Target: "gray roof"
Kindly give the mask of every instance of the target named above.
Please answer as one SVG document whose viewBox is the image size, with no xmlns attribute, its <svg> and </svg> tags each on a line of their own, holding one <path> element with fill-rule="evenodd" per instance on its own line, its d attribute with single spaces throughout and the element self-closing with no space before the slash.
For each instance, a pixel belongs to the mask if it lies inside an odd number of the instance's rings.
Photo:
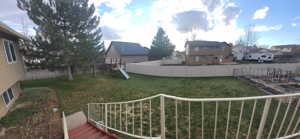
<svg viewBox="0 0 300 139">
<path fill-rule="evenodd" d="M 5 32 L 3 33 L 9 34 L 14 36 L 25 40 L 29 40 L 27 37 L 18 32 L 11 28 L 1 21 L 0 22 L 0 32 Z"/>
<path fill-rule="evenodd" d="M 203 41 L 198 40 L 194 41 L 187 41 L 186 44 L 187 46 L 187 44 L 192 47 L 207 47 L 214 48 L 212 47 L 218 48 L 231 47 L 225 42 L 209 41 Z"/>
<path fill-rule="evenodd" d="M 110 45 L 111 46 L 109 47 L 114 46 L 121 56 L 147 56 L 149 52 L 149 49 L 141 46 L 140 44 L 136 43 L 128 42 L 112 41 Z"/>
</svg>

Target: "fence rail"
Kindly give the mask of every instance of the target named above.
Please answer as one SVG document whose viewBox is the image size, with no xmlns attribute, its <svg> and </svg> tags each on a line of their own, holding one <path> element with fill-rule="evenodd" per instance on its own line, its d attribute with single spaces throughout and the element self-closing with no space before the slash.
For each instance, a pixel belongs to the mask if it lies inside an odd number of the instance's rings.
<svg viewBox="0 0 300 139">
<path fill-rule="evenodd" d="M 288 138 L 300 135 L 299 129 L 300 119 L 300 113 L 299 109 L 300 101 L 300 93 L 293 94 L 261 96 L 233 98 L 185 98 L 162 94 L 157 95 L 141 99 L 124 102 L 106 103 L 88 103 L 88 117 L 89 121 L 94 122 L 107 130 L 118 132 L 125 135 L 137 138 L 159 138 L 163 139 L 170 138 L 174 138 L 178 139 L 185 138 L 191 139 L 192 138 L 212 138 L 216 139 L 223 138 L 227 139 L 232 138 L 247 138 L 245 139 L 254 138 L 259 139 L 264 138 L 268 139 L 273 138 Z"/>
</svg>

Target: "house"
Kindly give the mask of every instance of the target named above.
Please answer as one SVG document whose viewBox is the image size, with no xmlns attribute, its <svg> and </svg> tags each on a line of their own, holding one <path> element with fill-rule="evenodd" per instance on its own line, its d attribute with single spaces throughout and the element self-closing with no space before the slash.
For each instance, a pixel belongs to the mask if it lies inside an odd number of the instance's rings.
<svg viewBox="0 0 300 139">
<path fill-rule="evenodd" d="M 300 62 L 300 45 L 279 45 L 277 46 L 273 46 L 272 45 L 271 50 L 278 52 L 277 53 L 274 57 L 274 60 L 277 62 L 285 63 L 289 63 Z"/>
<path fill-rule="evenodd" d="M 283 52 L 288 52 L 299 51 L 300 49 L 300 45 L 279 45 L 277 46 L 273 46 L 272 45 L 271 50 Z"/>
<path fill-rule="evenodd" d="M 25 75 L 24 63 L 23 62 L 22 57 L 18 50 L 19 49 L 18 45 L 20 40 L 26 40 L 26 37 L 22 35 L 5 25 L 4 23 L 0 22 L 0 91 L 2 99 L 0 99 L 0 117 L 2 117 L 8 112 L 10 107 L 11 107 L 22 91 L 20 87 L 20 81 L 24 79 Z"/>
<path fill-rule="evenodd" d="M 240 61 L 244 60 L 247 54 L 257 50 L 258 48 L 254 46 L 244 46 L 236 45 L 238 46 L 233 46 L 232 51 L 232 55 L 233 53 L 234 60 L 239 61 Z"/>
<path fill-rule="evenodd" d="M 226 42 L 206 41 L 187 41 L 185 44 L 185 54 L 186 56 L 185 60 L 186 64 L 191 65 L 210 64 L 218 64 L 231 63 L 233 59 L 232 54 L 232 46 L 226 43 Z"/>
<path fill-rule="evenodd" d="M 112 41 L 107 51 L 106 50 L 105 63 L 108 64 L 115 64 L 136 63 L 141 62 L 148 61 L 148 57 L 149 49 L 141 46 L 140 44 L 136 43 L 128 42 Z"/>
</svg>

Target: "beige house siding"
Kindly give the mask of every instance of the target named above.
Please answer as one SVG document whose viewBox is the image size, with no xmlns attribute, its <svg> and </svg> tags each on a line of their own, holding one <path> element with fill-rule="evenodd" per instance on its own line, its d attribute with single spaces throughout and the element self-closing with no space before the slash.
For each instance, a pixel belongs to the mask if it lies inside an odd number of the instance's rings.
<svg viewBox="0 0 300 139">
<path fill-rule="evenodd" d="M 16 100 L 19 96 L 22 91 L 20 87 L 20 83 L 18 82 L 13 85 L 8 87 L 9 88 L 11 88 L 13 92 L 14 97 L 12 101 L 7 105 L 6 103 L 5 105 L 4 99 L 2 95 L 2 93 L 5 91 L 1 92 L 0 99 L 0 118 L 2 118 L 9 110 L 13 105 Z"/>
<path fill-rule="evenodd" d="M 25 73 L 23 61 L 21 56 L 15 44 L 14 47 L 16 55 L 16 62 L 11 64 L 8 63 L 4 46 L 4 39 L 2 38 L 0 38 L 0 77 L 0 93 L 2 93 L 17 82 L 24 79 L 25 75 Z"/>
<path fill-rule="evenodd" d="M 107 64 L 111 64 L 118 63 L 119 58 L 120 60 L 120 55 L 115 48 L 116 47 L 111 46 L 111 47 L 107 53 L 106 55 L 105 62 Z"/>
<path fill-rule="evenodd" d="M 126 63 L 136 63 L 141 62 L 148 61 L 148 56 L 121 56 L 115 48 L 116 47 L 112 46 L 111 47 L 107 53 L 106 55 L 105 62 L 107 64 L 111 64 L 120 63 L 120 60 L 123 64 Z"/>
<path fill-rule="evenodd" d="M 186 64 L 191 65 L 211 64 L 219 64 L 231 62 L 233 58 L 231 54 L 232 53 L 232 49 L 230 48 L 231 47 L 219 49 L 221 48 L 215 49 L 217 48 L 198 47 L 196 50 L 195 47 L 189 47 L 188 45 L 186 51 L 188 51 L 186 57 Z"/>
</svg>

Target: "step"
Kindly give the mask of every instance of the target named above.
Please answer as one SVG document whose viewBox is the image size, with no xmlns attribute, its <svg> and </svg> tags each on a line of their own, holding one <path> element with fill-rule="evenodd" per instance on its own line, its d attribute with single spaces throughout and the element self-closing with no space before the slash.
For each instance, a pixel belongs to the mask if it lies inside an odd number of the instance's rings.
<svg viewBox="0 0 300 139">
<path fill-rule="evenodd" d="M 69 132 L 70 137 L 72 137 L 80 135 L 84 133 L 96 130 L 97 131 L 95 128 L 89 125 L 90 126 L 86 126 L 86 127 L 81 129 L 80 131 L 78 128 L 78 131 L 77 129 L 75 133 L 75 131 L 71 132 Z"/>
<path fill-rule="evenodd" d="M 73 138 L 80 139 L 87 139 L 91 138 L 99 133 L 99 131 L 95 129 L 91 130 L 90 130 L 86 132 L 84 132 L 76 136 L 74 136 L 71 138 L 75 137 Z"/>
<path fill-rule="evenodd" d="M 92 127 L 88 124 L 84 124 L 80 126 L 72 129 L 68 131 L 69 133 L 70 134 L 75 133 L 87 128 Z"/>
<path fill-rule="evenodd" d="M 70 130 L 69 131 L 69 138 L 72 139 L 120 139 L 119 137 L 113 134 L 106 132 L 105 131 L 98 128 L 89 123 L 85 123 L 87 124 L 81 125 L 79 126 Z"/>
</svg>

